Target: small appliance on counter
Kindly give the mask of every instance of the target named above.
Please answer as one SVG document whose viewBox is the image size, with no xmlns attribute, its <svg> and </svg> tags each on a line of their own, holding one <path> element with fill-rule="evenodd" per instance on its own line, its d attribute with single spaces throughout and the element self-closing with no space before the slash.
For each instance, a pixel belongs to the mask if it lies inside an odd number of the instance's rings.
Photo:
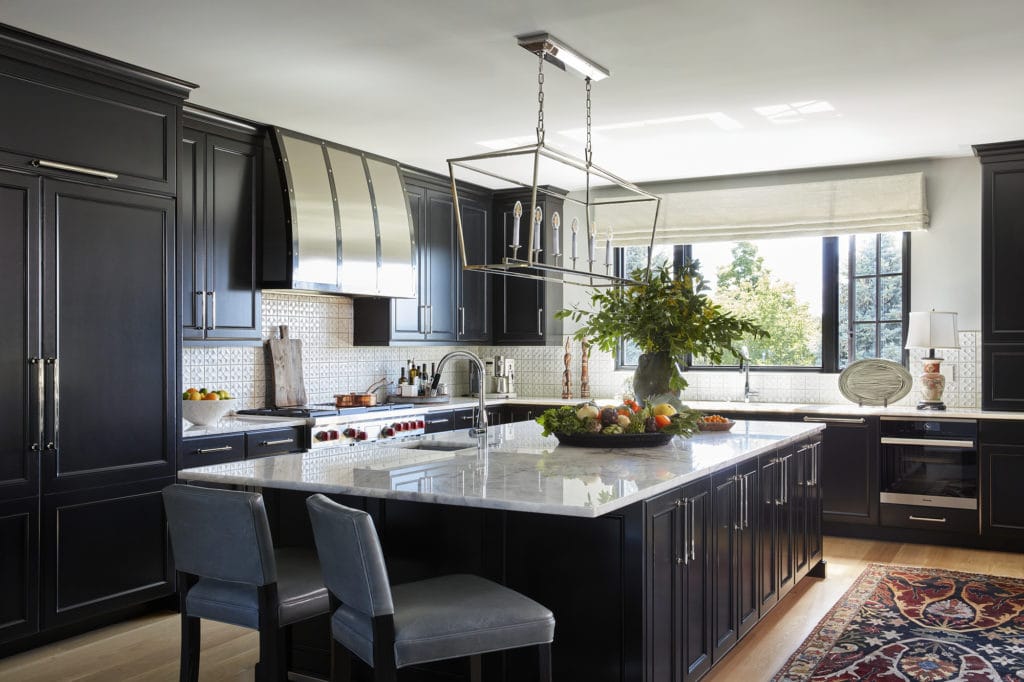
<svg viewBox="0 0 1024 682">
<path fill-rule="evenodd" d="M 478 374 L 477 366 L 470 364 L 470 396 L 479 397 L 482 388 L 485 398 L 516 398 L 515 377 L 515 359 L 498 355 L 492 360 L 485 360 L 485 375 L 482 381 Z"/>
</svg>

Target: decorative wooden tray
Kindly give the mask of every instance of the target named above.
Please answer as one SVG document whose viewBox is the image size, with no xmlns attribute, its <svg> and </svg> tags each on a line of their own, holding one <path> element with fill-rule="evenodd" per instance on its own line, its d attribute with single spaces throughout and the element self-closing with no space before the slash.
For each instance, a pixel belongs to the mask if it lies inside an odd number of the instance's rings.
<svg viewBox="0 0 1024 682">
<path fill-rule="evenodd" d="M 594 433 L 575 434 L 569 435 L 555 432 L 554 435 L 562 445 L 577 447 L 604 448 L 620 448 L 653 447 L 664 445 L 670 442 L 675 434 L 659 433 L 608 434 Z"/>
</svg>

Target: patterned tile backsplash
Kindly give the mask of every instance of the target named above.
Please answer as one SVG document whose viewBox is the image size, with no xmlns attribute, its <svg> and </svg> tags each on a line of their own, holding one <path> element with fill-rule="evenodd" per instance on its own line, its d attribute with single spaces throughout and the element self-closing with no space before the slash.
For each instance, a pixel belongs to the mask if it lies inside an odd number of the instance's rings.
<svg viewBox="0 0 1024 682">
<path fill-rule="evenodd" d="M 275 336 L 279 325 L 289 325 L 290 335 L 303 341 L 303 367 L 306 390 L 310 403 L 331 402 L 335 393 L 361 391 L 382 376 L 397 382 L 399 371 L 410 359 L 419 364 L 433 364 L 454 347 L 443 346 L 401 347 L 353 347 L 353 301 L 347 297 L 263 292 L 263 338 Z M 234 347 L 185 346 L 183 353 L 183 387 L 225 388 L 249 408 L 267 405 L 268 390 L 272 391 L 272 372 L 266 345 Z M 562 392 L 564 347 L 507 347 L 482 346 L 470 349 L 483 357 L 501 355 L 517 359 L 517 392 L 521 397 L 558 398 Z M 817 403 L 847 403 L 838 390 L 838 374 L 751 371 L 750 380 L 758 402 Z M 974 409 L 980 408 L 980 331 L 961 331 L 959 349 L 941 351 L 947 384 L 943 401 L 950 407 Z M 735 371 L 689 371 L 683 400 L 721 400 L 742 398 L 743 375 Z M 596 397 L 613 397 L 631 389 L 632 370 L 615 371 L 612 355 L 593 350 L 589 361 L 590 393 Z M 442 377 L 455 396 L 469 393 L 468 362 L 459 360 L 446 367 Z M 580 396 L 580 344 L 573 341 L 571 367 L 573 396 Z M 919 400 L 916 388 L 899 404 L 912 406 Z M 911 375 L 919 374 L 919 364 L 912 360 Z"/>
</svg>

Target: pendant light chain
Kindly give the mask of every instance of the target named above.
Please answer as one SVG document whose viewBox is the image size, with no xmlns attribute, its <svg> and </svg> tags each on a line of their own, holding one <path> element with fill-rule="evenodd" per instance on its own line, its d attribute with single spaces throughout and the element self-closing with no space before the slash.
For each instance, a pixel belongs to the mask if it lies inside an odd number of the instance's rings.
<svg viewBox="0 0 1024 682">
<path fill-rule="evenodd" d="M 543 89 L 544 83 L 544 75 L 543 71 L 544 59 L 544 54 L 540 51 L 539 56 L 538 76 L 537 80 L 538 84 L 538 109 L 537 126 L 536 131 L 538 144 L 543 144 L 545 136 L 544 119 L 544 93 Z"/>
<path fill-rule="evenodd" d="M 592 164 L 592 146 L 591 123 L 591 77 L 585 78 L 586 98 L 586 137 L 585 158 L 586 164 L 589 168 Z"/>
</svg>

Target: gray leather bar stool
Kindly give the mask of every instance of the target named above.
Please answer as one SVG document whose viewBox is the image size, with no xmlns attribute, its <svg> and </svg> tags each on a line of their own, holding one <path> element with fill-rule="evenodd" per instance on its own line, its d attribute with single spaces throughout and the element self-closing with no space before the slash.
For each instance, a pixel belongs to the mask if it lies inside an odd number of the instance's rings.
<svg viewBox="0 0 1024 682">
<path fill-rule="evenodd" d="M 331 601 L 332 618 L 331 682 L 349 682 L 351 674 L 351 653 L 373 667 L 375 682 L 394 682 L 399 668 L 420 663 L 469 656 L 473 682 L 480 680 L 480 654 L 527 646 L 539 647 L 539 679 L 543 682 L 551 681 L 551 651 L 555 622 L 551 611 L 522 594 L 475 575 L 450 575 L 391 586 L 373 521 L 367 513 L 335 503 L 322 494 L 307 499 L 317 549 Z"/>
<path fill-rule="evenodd" d="M 163 496 L 178 579 L 181 620 L 180 682 L 198 681 L 201 618 L 259 629 L 260 657 L 255 673 L 256 682 L 279 682 L 287 679 L 287 626 L 328 612 L 329 601 L 315 553 L 311 550 L 292 548 L 274 549 L 262 495 L 254 493 L 175 484 L 163 489 Z"/>
</svg>

